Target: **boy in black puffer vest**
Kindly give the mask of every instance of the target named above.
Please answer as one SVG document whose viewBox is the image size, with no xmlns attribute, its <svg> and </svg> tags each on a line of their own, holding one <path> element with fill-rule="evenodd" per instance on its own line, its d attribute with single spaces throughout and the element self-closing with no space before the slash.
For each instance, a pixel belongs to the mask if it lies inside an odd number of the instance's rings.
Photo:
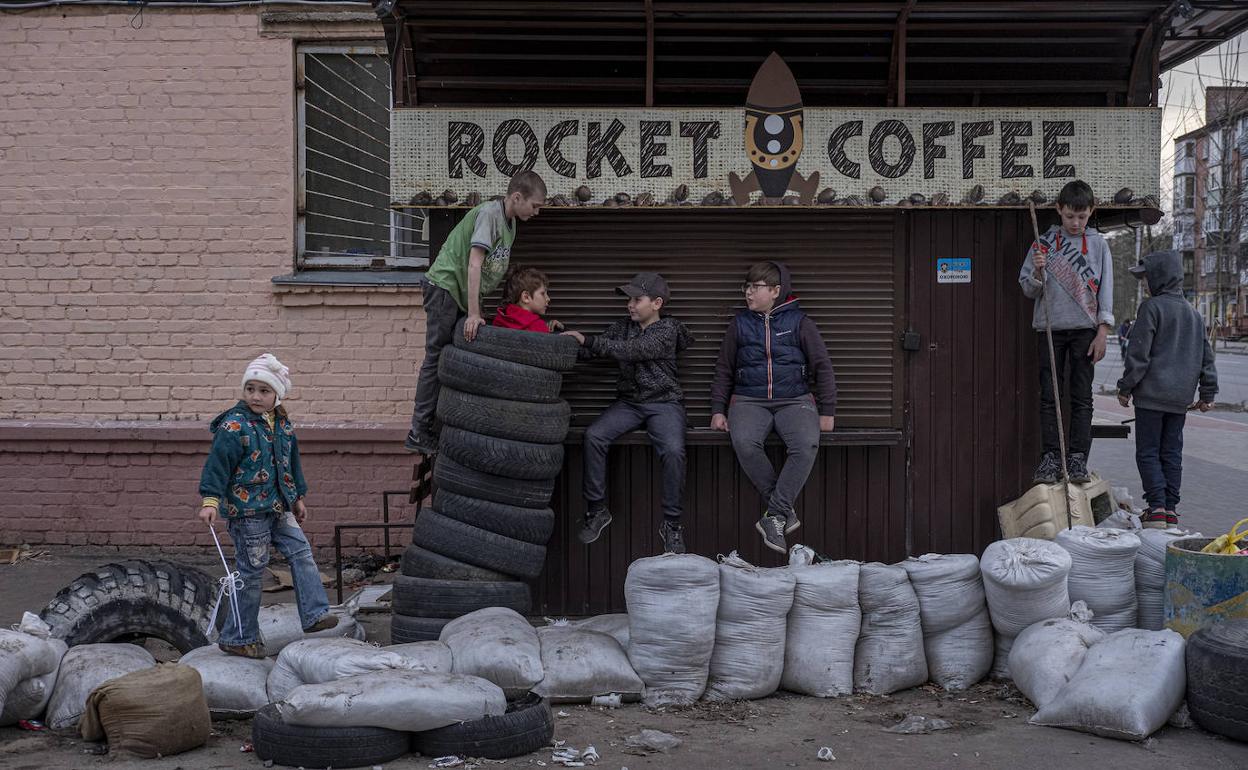
<svg viewBox="0 0 1248 770">
<path fill-rule="evenodd" d="M 712 429 L 730 432 L 735 454 L 749 478 L 768 505 L 756 527 L 768 548 L 783 554 L 787 551 L 785 536 L 800 526 L 793 504 L 809 475 L 817 455 L 820 433 L 833 431 L 836 400 L 835 376 L 827 350 L 815 323 L 799 309 L 786 265 L 778 262 L 760 262 L 751 267 L 743 288 L 747 305 L 728 326 L 720 350 L 712 387 Z M 787 448 L 787 459 L 778 475 L 766 456 L 763 443 L 774 428 Z M 814 394 L 808 381 L 814 376 Z"/>
</svg>

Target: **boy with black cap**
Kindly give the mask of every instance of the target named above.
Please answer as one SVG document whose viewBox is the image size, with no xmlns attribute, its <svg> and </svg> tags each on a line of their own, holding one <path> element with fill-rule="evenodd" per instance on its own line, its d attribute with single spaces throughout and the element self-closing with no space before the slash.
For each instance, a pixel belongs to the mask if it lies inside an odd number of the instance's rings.
<svg viewBox="0 0 1248 770">
<path fill-rule="evenodd" d="M 665 279 L 657 273 L 638 273 L 628 284 L 616 288 L 616 293 L 628 297 L 628 320 L 616 321 L 600 335 L 585 335 L 575 331 L 563 332 L 582 344 L 581 358 L 603 357 L 616 359 L 619 363 L 618 400 L 593 422 L 585 434 L 584 494 L 587 504 L 586 520 L 578 538 L 586 544 L 594 542 L 613 519 L 606 505 L 606 459 L 609 446 L 623 434 L 644 426 L 663 466 L 663 521 L 660 530 L 665 552 L 685 553 L 681 521 L 685 476 L 685 445 L 686 417 L 677 376 L 676 356 L 691 344 L 693 338 L 684 325 L 676 319 L 661 317 L 661 312 L 671 295 Z"/>
<path fill-rule="evenodd" d="M 1209 412 L 1218 391 L 1213 349 L 1204 335 L 1202 318 L 1183 296 L 1183 263 L 1178 251 L 1163 251 L 1149 254 L 1129 271 L 1139 279 L 1146 280 L 1150 297 L 1140 305 L 1124 361 L 1124 374 L 1117 384 L 1119 403 L 1126 407 L 1134 397 L 1136 421 L 1136 461 L 1149 511 L 1142 517 L 1143 527 L 1162 528 L 1177 526 L 1182 468 L 1183 429 L 1195 390 L 1200 392 L 1195 407 Z"/>
</svg>

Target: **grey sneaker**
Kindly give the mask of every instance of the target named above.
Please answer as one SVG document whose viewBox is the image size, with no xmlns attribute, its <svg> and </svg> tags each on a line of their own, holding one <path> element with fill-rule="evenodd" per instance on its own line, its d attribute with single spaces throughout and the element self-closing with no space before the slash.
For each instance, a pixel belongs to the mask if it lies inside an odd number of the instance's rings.
<svg viewBox="0 0 1248 770">
<path fill-rule="evenodd" d="M 682 554 L 686 553 L 686 548 L 683 536 L 683 528 L 681 524 L 669 522 L 665 520 L 660 524 L 659 533 L 663 543 L 664 553 Z"/>
<path fill-rule="evenodd" d="M 1043 456 L 1033 476 L 1032 484 L 1050 484 L 1055 483 L 1060 479 L 1061 473 L 1060 459 L 1058 454 L 1053 452 L 1046 452 Z"/>
<path fill-rule="evenodd" d="M 1072 483 L 1081 484 L 1090 483 L 1092 479 L 1087 464 L 1087 455 L 1083 453 L 1071 453 L 1067 459 L 1067 472 L 1069 479 Z"/>
<path fill-rule="evenodd" d="M 587 511 L 585 520 L 582 528 L 578 535 L 578 539 L 585 544 L 593 543 L 598 539 L 602 532 L 612 522 L 612 517 L 608 509 L 604 506 Z"/>
<path fill-rule="evenodd" d="M 787 554 L 787 549 L 785 538 L 785 518 L 775 515 L 764 515 L 755 525 L 756 530 L 763 536 L 765 547 L 782 554 Z"/>
<path fill-rule="evenodd" d="M 437 453 L 437 439 L 427 432 L 417 432 L 409 429 L 404 445 L 405 450 L 413 453 L 417 453 L 431 456 Z"/>
<path fill-rule="evenodd" d="M 784 531 L 786 535 L 801 527 L 801 523 L 795 511 L 790 511 L 783 514 L 783 517 L 785 521 L 785 527 Z"/>
</svg>

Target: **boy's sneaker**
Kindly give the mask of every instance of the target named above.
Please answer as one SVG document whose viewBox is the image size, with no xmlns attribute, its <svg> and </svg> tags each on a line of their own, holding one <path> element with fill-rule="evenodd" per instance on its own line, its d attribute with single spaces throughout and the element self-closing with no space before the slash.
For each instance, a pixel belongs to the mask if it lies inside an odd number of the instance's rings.
<svg viewBox="0 0 1248 770">
<path fill-rule="evenodd" d="M 1067 472 L 1070 482 L 1078 484 L 1083 484 L 1090 483 L 1092 479 L 1087 464 L 1087 455 L 1084 453 L 1071 453 L 1067 459 Z"/>
<path fill-rule="evenodd" d="M 232 645 L 218 642 L 218 648 L 227 655 L 256 659 L 262 659 L 266 657 L 262 646 L 258 643 L 254 643 L 239 645 Z"/>
<path fill-rule="evenodd" d="M 437 451 L 437 440 L 430 434 L 426 432 L 417 432 L 409 429 L 404 445 L 406 451 L 428 455 L 434 455 Z"/>
<path fill-rule="evenodd" d="M 686 553 L 686 548 L 683 536 L 683 527 L 678 523 L 670 522 L 666 520 L 661 523 L 659 531 L 660 536 L 663 543 L 664 553 L 681 554 Z"/>
<path fill-rule="evenodd" d="M 331 629 L 337 626 L 339 620 L 332 613 L 328 613 L 310 626 L 303 629 L 304 633 L 314 633 Z"/>
<path fill-rule="evenodd" d="M 801 527 L 801 523 L 795 511 L 790 511 L 783 514 L 783 517 L 785 521 L 785 527 L 784 531 L 786 535 Z"/>
<path fill-rule="evenodd" d="M 1167 527 L 1177 527 L 1179 522 L 1179 516 L 1175 510 L 1166 510 L 1165 512 Z"/>
<path fill-rule="evenodd" d="M 582 528 L 578 535 L 578 539 L 585 544 L 593 543 L 598 539 L 602 532 L 613 520 L 609 510 L 604 506 L 587 510 L 585 521 Z"/>
<path fill-rule="evenodd" d="M 1158 529 L 1165 529 L 1171 526 L 1168 513 L 1163 509 L 1158 508 L 1144 513 L 1141 517 L 1141 524 L 1143 528 Z M 1177 516 L 1175 516 L 1174 523 L 1177 524 Z"/>
<path fill-rule="evenodd" d="M 1061 470 L 1060 459 L 1058 453 L 1052 452 L 1045 452 L 1033 476 L 1032 484 L 1052 484 L 1057 482 L 1061 475 Z"/>
<path fill-rule="evenodd" d="M 787 554 L 787 548 L 785 538 L 785 518 L 777 515 L 764 515 L 756 524 L 756 529 L 763 537 L 765 547 L 782 554 Z"/>
</svg>

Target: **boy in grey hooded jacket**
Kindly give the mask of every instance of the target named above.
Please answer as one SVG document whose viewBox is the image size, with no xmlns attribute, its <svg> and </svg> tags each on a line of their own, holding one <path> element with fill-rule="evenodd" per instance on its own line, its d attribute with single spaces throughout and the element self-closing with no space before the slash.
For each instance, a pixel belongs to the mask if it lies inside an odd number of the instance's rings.
<svg viewBox="0 0 1248 770">
<path fill-rule="evenodd" d="M 1126 407 L 1134 397 L 1136 420 L 1136 460 L 1149 510 L 1142 519 L 1145 527 L 1162 528 L 1177 525 L 1182 469 L 1183 426 L 1195 392 L 1199 386 L 1199 399 L 1195 406 L 1203 412 L 1210 410 L 1218 389 L 1213 350 L 1203 332 L 1203 320 L 1182 294 L 1183 268 L 1179 251 L 1164 251 L 1149 254 L 1129 272 L 1146 281 L 1150 297 L 1141 304 L 1124 361 L 1124 375 L 1117 383 L 1119 402 Z"/>
</svg>

